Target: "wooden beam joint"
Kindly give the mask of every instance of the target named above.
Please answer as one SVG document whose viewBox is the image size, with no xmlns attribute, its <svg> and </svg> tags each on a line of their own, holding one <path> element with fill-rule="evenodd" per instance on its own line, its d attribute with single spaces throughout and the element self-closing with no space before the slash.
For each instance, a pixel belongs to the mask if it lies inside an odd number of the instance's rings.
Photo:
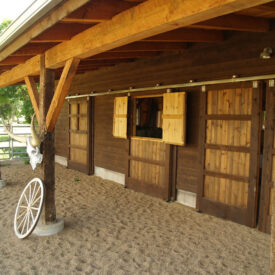
<svg viewBox="0 0 275 275">
<path fill-rule="evenodd" d="M 76 58 L 72 58 L 65 62 L 66 63 L 57 86 L 52 100 L 46 117 L 46 128 L 48 132 L 52 132 L 53 131 L 60 112 L 64 102 L 74 76 L 77 70 L 78 65 L 80 61 L 80 59 Z"/>
<path fill-rule="evenodd" d="M 34 82 L 34 78 L 29 76 L 24 77 L 28 93 L 30 97 L 31 102 L 35 112 L 36 116 L 36 118 L 39 124 L 40 124 L 40 119 L 38 103 L 39 105 L 39 96 L 35 81 Z"/>
</svg>

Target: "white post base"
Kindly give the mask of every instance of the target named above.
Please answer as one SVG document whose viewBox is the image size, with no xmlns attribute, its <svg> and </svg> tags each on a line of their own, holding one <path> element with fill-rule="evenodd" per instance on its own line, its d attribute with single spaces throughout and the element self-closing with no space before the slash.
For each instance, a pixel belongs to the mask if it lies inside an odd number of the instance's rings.
<svg viewBox="0 0 275 275">
<path fill-rule="evenodd" d="M 6 187 L 6 179 L 0 179 L 0 189 L 4 187 L 5 185 Z"/>
<path fill-rule="evenodd" d="M 33 234 L 37 235 L 38 236 L 48 236 L 56 234 L 60 232 L 64 229 L 64 219 L 60 218 L 57 218 L 56 223 L 50 224 L 44 225 L 46 224 L 42 224 L 41 219 L 38 223 L 33 232 Z"/>
</svg>

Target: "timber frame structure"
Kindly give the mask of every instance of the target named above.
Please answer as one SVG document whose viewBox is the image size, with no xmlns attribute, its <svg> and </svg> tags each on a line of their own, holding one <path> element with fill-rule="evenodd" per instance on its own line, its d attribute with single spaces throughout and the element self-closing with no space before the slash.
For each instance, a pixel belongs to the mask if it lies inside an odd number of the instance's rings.
<svg viewBox="0 0 275 275">
<path fill-rule="evenodd" d="M 275 46 L 274 32 L 275 1 L 263 0 L 62 0 L 57 1 L 39 0 L 36 4 L 41 4 L 40 12 L 24 23 L 24 14 L 0 36 L 0 87 L 22 84 L 26 85 L 40 128 L 43 145 L 44 162 L 43 169 L 46 192 L 44 222 L 49 223 L 56 221 L 54 164 L 55 158 L 66 162 L 70 168 L 113 179 L 129 188 L 170 201 L 178 200 L 200 211 L 224 218 L 271 233 L 271 274 L 275 274 L 275 198 L 274 191 L 275 169 L 275 60 L 274 56 Z M 37 89 L 36 83 L 40 83 L 40 90 Z"/>
</svg>

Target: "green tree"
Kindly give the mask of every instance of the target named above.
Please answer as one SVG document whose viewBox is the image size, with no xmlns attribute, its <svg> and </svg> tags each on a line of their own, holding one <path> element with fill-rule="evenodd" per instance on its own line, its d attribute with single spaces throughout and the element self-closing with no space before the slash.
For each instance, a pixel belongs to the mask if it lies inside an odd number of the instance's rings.
<svg viewBox="0 0 275 275">
<path fill-rule="evenodd" d="M 31 122 L 31 117 L 34 112 L 32 106 L 26 87 L 23 85 L 16 85 L 18 86 L 13 86 L 2 88 L 0 88 L 0 116 L 4 117 L 4 119 L 9 120 L 20 117 L 24 117 L 26 122 L 29 123 Z M 12 21 L 6 18 L 0 25 L 0 33 L 4 31 L 8 27 Z"/>
<path fill-rule="evenodd" d="M 26 87 L 22 85 L 18 85 L 16 86 L 11 86 L 3 88 L 0 88 L 0 114 L 4 119 L 9 120 L 16 118 L 23 117 L 27 123 L 31 123 L 31 117 L 34 111 L 33 110 L 31 102 Z"/>
<path fill-rule="evenodd" d="M 11 24 L 12 20 L 8 19 L 4 19 L 0 25 L 0 33 L 1 33 Z"/>
</svg>

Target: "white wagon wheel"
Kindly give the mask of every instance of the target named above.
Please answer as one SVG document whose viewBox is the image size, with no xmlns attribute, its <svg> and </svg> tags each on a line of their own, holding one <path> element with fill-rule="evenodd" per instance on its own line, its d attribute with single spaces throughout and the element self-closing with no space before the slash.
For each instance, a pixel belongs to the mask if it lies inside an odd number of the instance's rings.
<svg viewBox="0 0 275 275">
<path fill-rule="evenodd" d="M 17 237 L 21 239 L 25 238 L 31 234 L 35 227 L 39 219 L 42 209 L 44 198 L 44 187 L 42 181 L 38 178 L 34 178 L 26 185 L 22 193 L 18 202 L 15 214 L 14 221 L 14 230 Z"/>
</svg>

